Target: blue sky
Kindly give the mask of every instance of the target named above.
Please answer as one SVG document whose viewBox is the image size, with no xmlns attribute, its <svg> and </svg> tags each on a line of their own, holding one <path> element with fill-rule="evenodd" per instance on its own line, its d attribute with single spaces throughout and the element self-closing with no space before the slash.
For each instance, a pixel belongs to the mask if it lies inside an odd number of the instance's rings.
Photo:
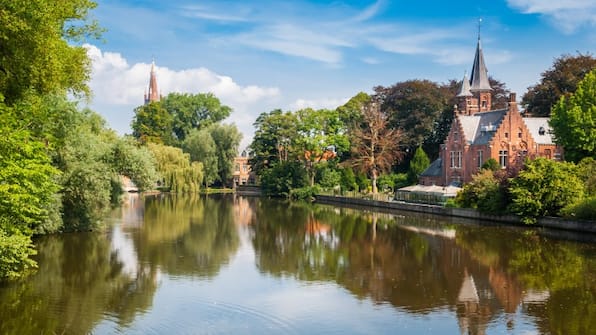
<svg viewBox="0 0 596 335">
<path fill-rule="evenodd" d="M 97 0 L 99 6 L 91 13 L 107 31 L 101 41 L 90 41 L 89 53 L 94 63 L 91 84 L 95 96 L 90 106 L 106 118 L 110 126 L 121 134 L 129 133 L 134 108 L 142 104 L 152 58 L 157 66 L 158 84 L 163 95 L 173 92 L 211 92 L 235 110 L 226 122 L 235 123 L 244 134 L 243 147 L 250 143 L 253 131 L 252 124 L 259 114 L 276 108 L 295 110 L 306 107 L 333 109 L 361 91 L 370 93 L 376 85 L 387 86 L 410 79 L 427 79 L 439 82 L 462 78 L 465 71 L 471 70 L 480 17 L 482 43 L 489 74 L 506 83 L 520 98 L 528 87 L 539 81 L 541 73 L 550 67 L 555 59 L 563 54 L 594 53 L 596 44 L 596 0 L 558 0 L 396 1 L 383 0 L 373 1 L 217 1 Z"/>
</svg>

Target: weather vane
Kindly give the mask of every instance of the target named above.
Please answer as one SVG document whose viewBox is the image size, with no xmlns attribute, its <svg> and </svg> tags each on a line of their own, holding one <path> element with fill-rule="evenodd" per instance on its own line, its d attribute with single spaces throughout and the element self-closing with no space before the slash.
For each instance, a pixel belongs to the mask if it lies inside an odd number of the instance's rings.
<svg viewBox="0 0 596 335">
<path fill-rule="evenodd" d="M 480 35 L 481 29 L 482 18 L 479 18 L 478 21 L 478 39 L 480 39 Z"/>
</svg>

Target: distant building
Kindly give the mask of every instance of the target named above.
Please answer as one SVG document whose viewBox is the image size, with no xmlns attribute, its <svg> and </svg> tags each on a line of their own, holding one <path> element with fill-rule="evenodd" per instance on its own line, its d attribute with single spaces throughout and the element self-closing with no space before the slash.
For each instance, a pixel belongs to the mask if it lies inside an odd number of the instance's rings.
<svg viewBox="0 0 596 335">
<path fill-rule="evenodd" d="M 241 155 L 234 158 L 234 162 L 233 179 L 234 187 L 240 185 L 255 184 L 255 174 L 251 170 L 249 163 L 249 158 L 247 152 L 243 151 Z"/>
<path fill-rule="evenodd" d="M 554 143 L 550 128 L 548 124 L 549 118 L 540 118 L 522 117 L 517 105 L 515 93 L 511 93 L 507 109 L 490 110 L 492 89 L 489 82 L 487 69 L 484 60 L 480 39 L 479 37 L 470 79 L 465 74 L 460 89 L 457 95 L 457 103 L 454 107 L 455 116 L 448 135 L 440 149 L 440 157 L 435 161 L 420 175 L 419 183 L 423 185 L 437 185 L 441 186 L 454 185 L 458 186 L 472 180 L 472 176 L 480 171 L 481 167 L 488 159 L 493 158 L 504 168 L 527 155 L 544 157 L 558 160 L 562 159 L 562 148 Z"/>
<path fill-rule="evenodd" d="M 155 70 L 155 63 L 153 60 L 151 67 L 150 78 L 149 82 L 148 91 L 145 91 L 144 98 L 144 103 L 145 105 L 150 103 L 151 102 L 155 102 L 160 100 L 161 96 L 158 91 L 157 80 Z"/>
</svg>

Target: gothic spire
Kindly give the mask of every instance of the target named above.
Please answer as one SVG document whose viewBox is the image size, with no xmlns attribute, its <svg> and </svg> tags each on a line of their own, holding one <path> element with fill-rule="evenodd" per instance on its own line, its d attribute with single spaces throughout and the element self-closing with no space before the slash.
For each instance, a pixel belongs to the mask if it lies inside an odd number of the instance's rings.
<svg viewBox="0 0 596 335">
<path fill-rule="evenodd" d="M 481 44 L 480 35 L 479 31 L 477 46 L 473 65 L 471 73 L 470 82 L 470 89 L 472 92 L 479 91 L 488 91 L 492 90 L 488 78 L 488 72 L 484 60 Z"/>
<path fill-rule="evenodd" d="M 152 61 L 150 76 L 148 91 L 148 94 L 146 94 L 145 99 L 145 104 L 150 103 L 148 102 L 158 101 L 159 99 L 159 95 L 155 70 L 155 63 L 156 62 Z"/>
</svg>

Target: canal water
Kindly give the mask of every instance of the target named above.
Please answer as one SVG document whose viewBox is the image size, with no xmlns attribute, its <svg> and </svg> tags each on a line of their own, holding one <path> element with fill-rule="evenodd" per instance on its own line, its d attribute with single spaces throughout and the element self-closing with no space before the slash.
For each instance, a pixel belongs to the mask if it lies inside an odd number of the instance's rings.
<svg viewBox="0 0 596 335">
<path fill-rule="evenodd" d="M 452 219 L 406 213 L 396 214 L 379 213 L 369 209 L 353 209 L 229 195 L 201 196 L 131 195 L 126 204 L 109 215 L 107 231 L 49 236 L 37 240 L 39 270 L 27 280 L 0 287 L 0 334 L 397 334 L 596 334 L 596 244 L 593 236 L 560 236 L 549 231 L 493 226 L 479 226 Z"/>
</svg>

